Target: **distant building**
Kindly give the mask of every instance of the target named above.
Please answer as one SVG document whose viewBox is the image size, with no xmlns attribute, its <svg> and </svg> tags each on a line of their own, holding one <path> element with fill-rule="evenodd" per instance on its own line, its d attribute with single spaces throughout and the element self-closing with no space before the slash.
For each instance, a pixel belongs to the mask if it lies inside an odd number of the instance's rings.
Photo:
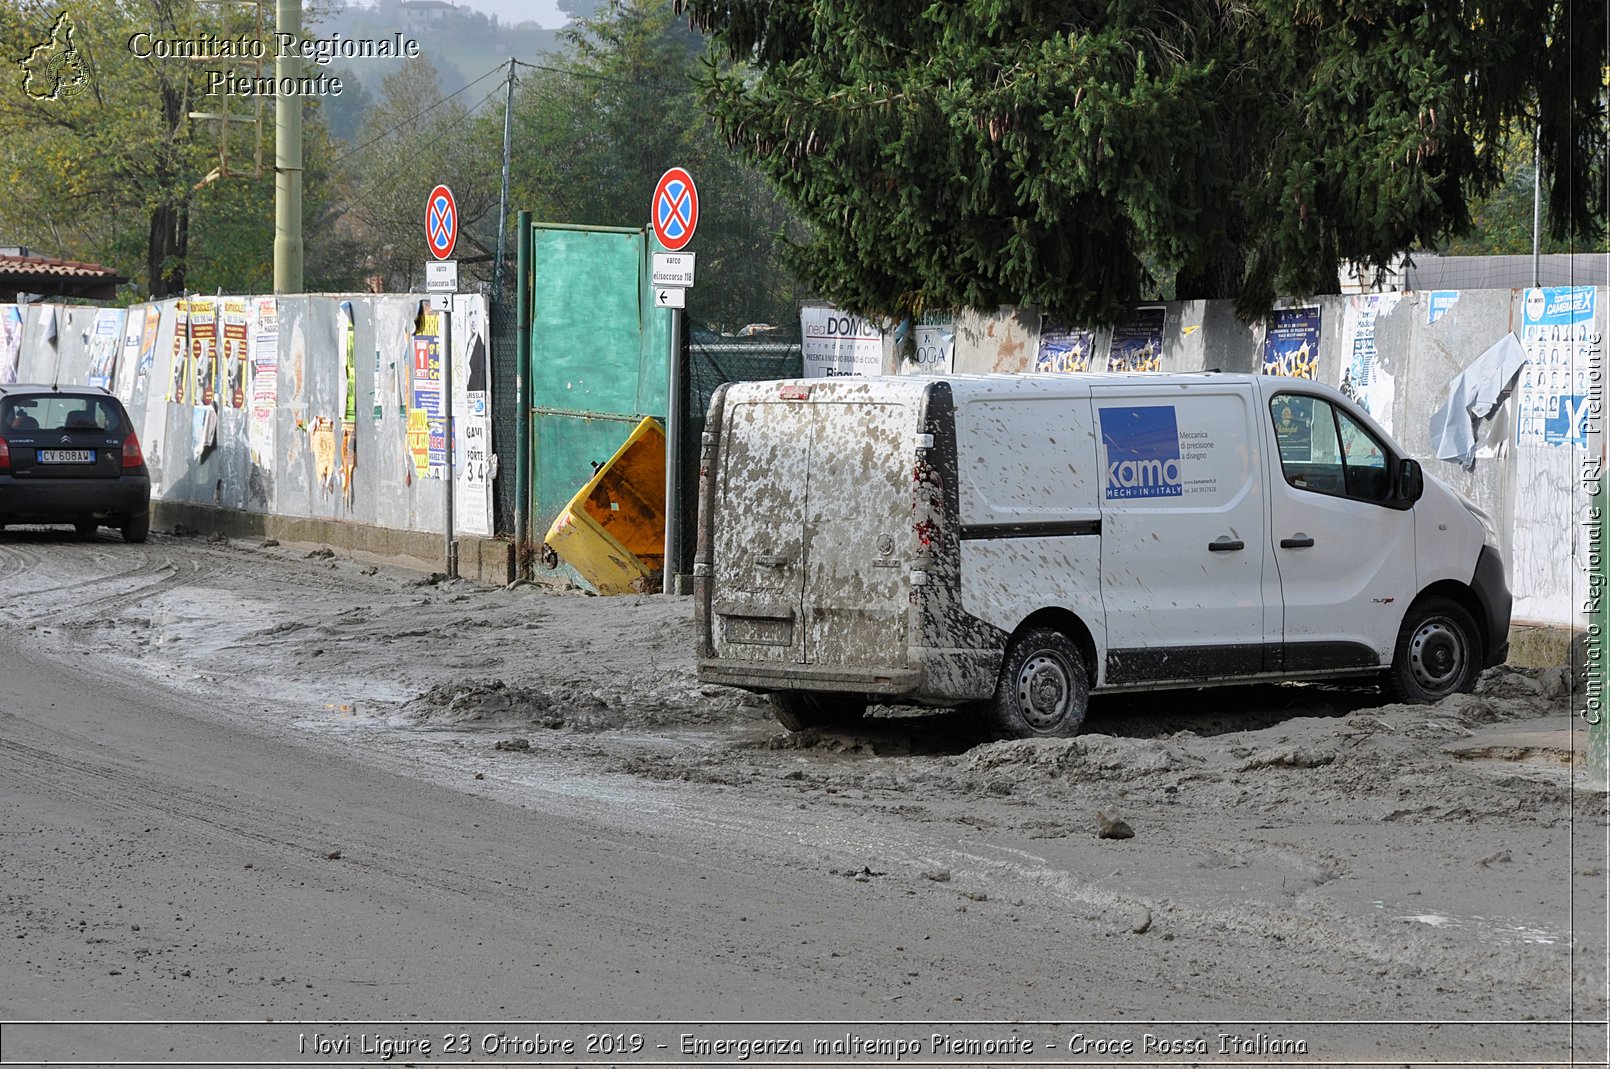
<svg viewBox="0 0 1610 1069">
<path fill-rule="evenodd" d="M 443 23 L 457 11 L 455 5 L 444 0 L 403 0 L 398 6 L 403 18 L 405 30 L 411 32 L 422 31 Z"/>
<path fill-rule="evenodd" d="M 130 281 L 113 270 L 100 265 L 33 255 L 26 247 L 10 246 L 0 248 L 0 301 L 8 302 L 17 301 L 19 294 L 37 297 L 71 297 L 95 300 L 110 300 L 115 298 L 117 285 Z"/>
</svg>

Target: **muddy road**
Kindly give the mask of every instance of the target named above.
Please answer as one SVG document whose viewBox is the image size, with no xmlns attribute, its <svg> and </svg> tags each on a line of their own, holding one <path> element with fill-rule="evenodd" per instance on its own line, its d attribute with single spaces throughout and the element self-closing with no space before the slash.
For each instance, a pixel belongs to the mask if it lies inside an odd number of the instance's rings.
<svg viewBox="0 0 1610 1069">
<path fill-rule="evenodd" d="M 1384 706 L 1370 688 L 1263 686 L 1099 702 L 1078 740 L 992 743 L 959 716 L 884 708 L 854 733 L 787 735 L 755 698 L 693 679 L 688 598 L 596 598 L 533 587 L 490 590 L 296 547 L 157 534 L 143 547 L 45 529 L 0 531 L 0 1008 L 4 1060 L 381 1063 L 371 1040 L 383 1032 L 411 1064 L 454 1062 L 455 1035 L 475 1035 L 467 1059 L 571 1064 L 957 1061 L 978 1063 L 1602 1063 L 1605 1049 L 1606 799 L 1574 782 L 1570 677 L 1562 670 L 1488 672 L 1478 693 L 1428 707 Z M 630 1024 L 648 1048 L 556 1055 L 529 1038 L 541 1023 Z M 805 1044 L 803 1059 L 718 1045 L 788 1028 Z M 526 1038 L 493 1057 L 480 1048 L 488 1021 Z M 906 1034 L 955 1042 L 910 1056 L 878 1043 Z M 1108 818 L 1129 825 L 1131 838 L 1097 837 Z M 979 1041 L 1032 1040 L 1032 1054 Z"/>
</svg>

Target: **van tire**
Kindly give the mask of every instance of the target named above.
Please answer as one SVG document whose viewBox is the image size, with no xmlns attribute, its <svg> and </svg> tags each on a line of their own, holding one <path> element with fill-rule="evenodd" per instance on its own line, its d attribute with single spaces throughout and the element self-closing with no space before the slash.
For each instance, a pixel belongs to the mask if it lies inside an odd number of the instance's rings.
<svg viewBox="0 0 1610 1069">
<path fill-rule="evenodd" d="M 865 697 L 851 694 L 786 691 L 769 694 L 774 718 L 789 731 L 796 732 L 812 729 L 842 727 L 855 723 L 864 717 L 867 705 Z"/>
<path fill-rule="evenodd" d="M 1383 678 L 1383 690 L 1391 700 L 1416 704 L 1436 702 L 1453 694 L 1472 692 L 1479 676 L 1482 657 L 1482 644 L 1479 631 L 1469 612 L 1456 602 L 1445 597 L 1430 597 L 1414 604 L 1406 615 L 1395 646 L 1393 664 Z"/>
<path fill-rule="evenodd" d="M 1048 628 L 1032 628 L 1014 639 L 1004 660 L 995 695 L 988 706 L 993 727 L 1004 736 L 1016 738 L 1071 737 L 1082 729 L 1089 702 L 1089 681 L 1081 655 L 1072 641 L 1061 632 Z"/>
</svg>

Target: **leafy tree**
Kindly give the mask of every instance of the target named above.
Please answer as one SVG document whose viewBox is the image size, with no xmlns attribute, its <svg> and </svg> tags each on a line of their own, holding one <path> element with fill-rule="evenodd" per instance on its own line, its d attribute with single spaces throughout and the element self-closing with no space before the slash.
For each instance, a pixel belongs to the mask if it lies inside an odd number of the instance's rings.
<svg viewBox="0 0 1610 1069">
<path fill-rule="evenodd" d="M 1468 201 L 1500 182 L 1506 131 L 1518 120 L 1539 121 L 1554 232 L 1599 233 L 1605 138 L 1600 79 L 1605 8 L 1556 0 L 1196 0 L 1170 5 L 1031 0 L 823 0 L 807 5 L 754 0 L 680 0 L 695 25 L 714 35 L 719 55 L 749 66 L 709 67 L 702 95 L 729 140 L 755 161 L 814 231 L 790 256 L 803 275 L 841 304 L 875 314 L 1025 302 L 1076 320 L 1110 322 L 1122 316 L 1146 286 L 1170 282 L 1180 298 L 1237 297 L 1243 316 L 1264 315 L 1274 294 L 1334 291 L 1343 260 L 1381 267 L 1401 251 L 1469 228 Z"/>
<path fill-rule="evenodd" d="M 0 172 L 9 194 L 0 205 L 0 223 L 15 240 L 61 256 L 100 261 L 144 282 L 142 290 L 160 298 L 191 290 L 265 290 L 272 285 L 273 205 L 273 105 L 265 106 L 261 131 L 232 130 L 231 168 L 248 168 L 250 137 L 262 138 L 265 166 L 259 177 L 202 181 L 220 163 L 216 125 L 189 119 L 190 111 L 222 111 L 223 97 L 206 95 L 205 71 L 236 65 L 142 55 L 130 43 L 136 33 L 191 41 L 203 33 L 230 35 L 249 29 L 243 22 L 220 22 L 220 8 L 178 0 L 78 0 L 65 12 L 54 4 L 25 3 L 0 6 L 0 30 L 34 69 L 0 88 Z M 329 142 L 318 119 L 317 99 L 304 100 L 304 205 L 311 219 L 326 184 Z M 69 72 L 66 82 L 43 80 L 52 70 Z M 229 110 L 244 114 L 243 100 L 235 98 Z"/>
<path fill-rule="evenodd" d="M 335 227 L 363 251 L 362 274 L 384 276 L 388 290 L 421 286 L 422 263 L 428 258 L 423 232 L 426 198 L 439 181 L 452 187 L 460 218 L 459 259 L 475 257 L 474 227 L 497 206 L 500 187 L 497 157 L 470 145 L 472 125 L 464 99 L 444 96 L 435 67 L 423 56 L 405 61 L 382 82 L 380 102 L 367 110 L 357 146 L 338 161 L 347 167 L 348 194 L 321 219 L 320 228 Z"/>
<path fill-rule="evenodd" d="M 689 294 L 690 316 L 733 327 L 760 318 L 782 320 L 791 317 L 799 286 L 776 258 L 777 233 L 792 224 L 792 217 L 757 172 L 729 150 L 695 100 L 692 77 L 700 70 L 705 41 L 677 21 L 669 0 L 620 0 L 562 30 L 566 51 L 523 75 L 515 100 L 511 206 L 531 210 L 539 221 L 584 225 L 645 226 L 653 190 L 664 170 L 678 164 L 691 172 L 700 190 L 701 218 L 691 249 L 698 254 L 699 283 Z M 501 150 L 501 113 L 487 116 L 479 139 L 485 153 Z"/>
</svg>

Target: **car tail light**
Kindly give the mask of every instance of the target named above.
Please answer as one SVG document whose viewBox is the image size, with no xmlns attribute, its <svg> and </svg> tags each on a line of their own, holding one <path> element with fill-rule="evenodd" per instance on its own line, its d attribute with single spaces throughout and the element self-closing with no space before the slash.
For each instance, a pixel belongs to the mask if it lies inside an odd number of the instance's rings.
<svg viewBox="0 0 1610 1069">
<path fill-rule="evenodd" d="M 138 470 L 144 467 L 143 455 L 136 434 L 131 430 L 125 438 L 122 448 L 122 467 L 125 472 Z"/>
<path fill-rule="evenodd" d="M 0 471 L 9 471 L 11 468 L 11 462 L 9 450 L 9 446 L 5 438 L 0 437 Z"/>
</svg>

